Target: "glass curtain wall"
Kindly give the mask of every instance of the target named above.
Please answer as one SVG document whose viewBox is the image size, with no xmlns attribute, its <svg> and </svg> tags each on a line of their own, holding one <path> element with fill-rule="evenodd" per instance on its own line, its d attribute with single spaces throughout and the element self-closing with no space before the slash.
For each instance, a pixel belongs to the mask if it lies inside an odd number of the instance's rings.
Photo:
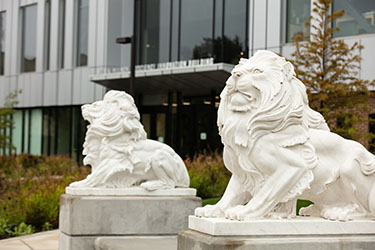
<svg viewBox="0 0 375 250">
<path fill-rule="evenodd" d="M 170 13 L 170 0 L 155 0 L 151 1 L 141 1 L 141 19 L 140 26 L 141 24 L 140 33 L 140 61 L 144 64 L 156 63 L 160 62 L 164 62 L 169 60 L 169 55 Z"/>
<path fill-rule="evenodd" d="M 59 5 L 60 3 L 60 6 L 59 11 L 60 9 L 59 16 L 59 47 L 58 45 L 59 51 L 58 55 L 59 57 L 59 68 L 63 68 L 64 66 L 64 51 L 65 45 L 64 41 L 65 37 L 65 0 L 60 0 Z"/>
<path fill-rule="evenodd" d="M 77 25 L 78 23 L 77 32 L 77 66 L 86 66 L 88 62 L 88 30 L 89 0 L 78 0 L 78 4 Z"/>
<path fill-rule="evenodd" d="M 151 1 L 145 0 L 140 0 L 137 13 L 139 13 L 138 39 L 137 64 L 144 64 L 205 58 L 214 58 L 216 62 L 223 62 L 236 64 L 241 56 L 246 57 L 248 54 L 248 24 L 249 0 L 155 0 Z"/>
<path fill-rule="evenodd" d="M 350 36 L 355 35 L 375 33 L 375 0 L 335 0 L 333 3 L 333 12 L 343 9 L 345 10 L 345 15 L 335 20 L 333 24 L 334 27 L 339 27 L 341 31 L 335 33 L 335 37 Z"/>
<path fill-rule="evenodd" d="M 44 45 L 45 43 L 44 49 L 45 47 L 44 56 L 44 64 L 45 70 L 49 70 L 50 58 L 50 38 L 51 10 L 51 4 L 50 0 L 46 0 L 45 3 L 45 20 L 44 25 L 45 23 L 44 40 Z"/>
<path fill-rule="evenodd" d="M 286 38 L 286 42 L 294 42 L 296 37 L 300 35 L 302 40 L 309 40 L 310 32 L 310 25 L 306 26 L 305 23 L 308 21 L 311 14 L 311 0 L 287 0 L 287 11 Z"/>
<path fill-rule="evenodd" d="M 37 4 L 26 6 L 21 8 L 22 14 L 22 37 L 21 42 L 22 40 L 21 63 L 21 72 L 31 72 L 35 71 L 36 65 L 36 45 L 37 23 Z"/>
<path fill-rule="evenodd" d="M 40 154 L 51 155 L 68 155 L 78 162 L 82 164 L 82 146 L 85 138 L 87 123 L 82 119 L 80 106 L 70 106 L 68 107 L 55 107 L 28 109 L 18 109 L 12 116 L 14 124 L 13 130 L 7 132 L 11 137 L 11 141 L 15 149 L 11 152 L 17 154 L 26 153 L 40 155 Z M 0 154 L 5 152 L 1 151 Z"/>
<path fill-rule="evenodd" d="M 223 37 L 224 55 L 224 61 L 229 63 L 236 64 L 242 56 L 247 56 L 248 37 L 247 26 L 247 13 L 248 5 L 247 1 L 241 0 L 224 0 L 224 33 Z"/>
<path fill-rule="evenodd" d="M 207 0 L 204 1 L 200 0 L 181 0 L 181 23 L 180 30 L 181 28 L 180 51 L 180 60 L 184 60 L 204 58 L 208 58 L 212 57 L 212 46 L 213 24 L 213 1 Z"/>
<path fill-rule="evenodd" d="M 1 12 L 0 15 L 0 75 L 4 75 L 4 71 L 5 55 L 5 39 L 6 29 L 5 31 L 6 23 L 6 12 Z"/>
</svg>

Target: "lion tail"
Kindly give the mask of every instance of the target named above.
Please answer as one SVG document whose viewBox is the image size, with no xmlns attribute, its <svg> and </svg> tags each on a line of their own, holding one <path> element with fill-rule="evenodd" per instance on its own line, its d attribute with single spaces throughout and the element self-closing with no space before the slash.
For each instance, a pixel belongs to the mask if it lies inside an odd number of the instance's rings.
<svg viewBox="0 0 375 250">
<path fill-rule="evenodd" d="M 369 194 L 368 200 L 369 202 L 369 208 L 371 212 L 372 215 L 375 215 L 375 183 L 373 183 L 373 185 Z"/>
<path fill-rule="evenodd" d="M 356 147 L 356 156 L 354 160 L 356 161 L 359 166 L 362 173 L 363 174 L 367 176 L 373 175 L 375 172 L 375 155 L 374 155 L 366 150 L 361 144 L 357 143 L 356 144 L 360 147 Z M 375 182 L 374 182 L 368 195 L 368 206 L 370 211 L 373 216 L 375 216 Z"/>
<path fill-rule="evenodd" d="M 371 175 L 375 173 L 375 155 L 374 155 L 366 150 L 362 145 L 358 143 L 360 147 L 360 152 L 357 153 L 357 157 L 355 159 L 359 165 L 362 173 L 365 175 Z"/>
</svg>

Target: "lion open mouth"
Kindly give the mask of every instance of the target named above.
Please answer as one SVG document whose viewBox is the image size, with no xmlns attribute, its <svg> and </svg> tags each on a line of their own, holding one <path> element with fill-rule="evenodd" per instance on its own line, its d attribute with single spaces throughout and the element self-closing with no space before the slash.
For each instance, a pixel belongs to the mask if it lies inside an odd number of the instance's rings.
<svg viewBox="0 0 375 250">
<path fill-rule="evenodd" d="M 236 92 L 230 96 L 229 100 L 229 109 L 233 111 L 242 112 L 244 112 L 249 111 L 255 107 L 255 105 L 256 99 L 254 98 L 250 95 L 244 93 Z"/>
</svg>

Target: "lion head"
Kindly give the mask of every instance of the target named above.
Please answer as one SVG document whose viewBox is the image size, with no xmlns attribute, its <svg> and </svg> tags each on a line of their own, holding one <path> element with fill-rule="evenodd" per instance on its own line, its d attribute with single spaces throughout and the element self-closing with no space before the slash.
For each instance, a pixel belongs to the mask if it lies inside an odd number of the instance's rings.
<svg viewBox="0 0 375 250">
<path fill-rule="evenodd" d="M 121 138 L 125 140 L 124 143 L 131 141 L 136 141 L 148 138 L 142 124 L 140 122 L 140 116 L 132 97 L 123 91 L 118 91 L 112 90 L 106 93 L 102 101 L 98 101 L 91 104 L 82 105 L 82 117 L 90 123 L 85 138 L 83 153 L 85 155 L 84 164 L 90 165 L 94 168 L 97 162 L 98 157 L 103 140 L 107 140 L 113 138 Z"/>
<path fill-rule="evenodd" d="M 246 119 L 246 130 L 254 140 L 265 133 L 272 132 L 277 132 L 293 124 L 299 124 L 307 128 L 310 127 L 328 129 L 324 119 L 320 114 L 310 109 L 308 105 L 308 99 L 306 93 L 306 89 L 302 82 L 296 78 L 294 68 L 292 64 L 271 51 L 259 50 L 249 59 L 241 59 L 238 65 L 233 68 L 231 76 L 228 79 L 225 87 L 221 94 L 221 101 L 218 114 L 218 127 L 221 134 L 228 116 L 241 117 L 241 121 L 245 115 Z"/>
</svg>

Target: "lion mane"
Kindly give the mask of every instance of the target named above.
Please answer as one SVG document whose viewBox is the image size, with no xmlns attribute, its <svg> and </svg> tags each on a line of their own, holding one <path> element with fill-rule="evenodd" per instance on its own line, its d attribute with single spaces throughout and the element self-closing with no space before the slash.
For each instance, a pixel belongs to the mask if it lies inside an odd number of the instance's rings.
<svg viewBox="0 0 375 250">
<path fill-rule="evenodd" d="M 280 132 L 291 125 L 300 124 L 304 129 L 306 133 L 298 134 L 294 137 L 283 140 L 281 146 L 286 147 L 290 147 L 299 144 L 304 144 L 308 139 L 308 129 L 312 128 L 330 131 L 322 115 L 309 107 L 305 86 L 295 75 L 293 66 L 283 58 L 270 51 L 261 51 L 254 54 L 254 56 L 250 59 L 241 58 L 239 64 L 233 69 L 232 74 L 248 75 L 253 74 L 255 69 L 263 73 L 248 79 L 245 84 L 253 89 L 244 88 L 241 90 L 239 86 L 237 90 L 245 95 L 251 96 L 257 100 L 252 108 L 243 106 L 235 107 L 231 104 L 231 95 L 234 91 L 231 88 L 231 78 L 228 79 L 227 84 L 220 96 L 221 100 L 218 111 L 218 128 L 224 144 L 231 145 L 237 155 L 240 169 L 231 169 L 232 172 L 246 171 L 246 182 L 251 188 L 252 192 L 256 192 L 260 188 L 267 177 L 253 165 L 249 161 L 252 150 L 258 139 L 267 134 Z M 313 177 L 310 172 L 297 186 L 290 196 L 294 193 L 300 192 L 309 185 Z M 306 161 L 310 161 L 310 165 L 314 165 L 314 153 L 309 151 L 310 157 L 306 157 Z M 230 135 L 234 135 L 232 141 L 225 141 Z M 306 150 L 311 151 L 311 147 L 307 146 Z M 252 91 L 252 94 L 247 93 Z"/>
<path fill-rule="evenodd" d="M 181 158 L 168 146 L 159 142 L 147 139 L 147 135 L 140 121 L 140 116 L 138 111 L 131 96 L 122 91 L 111 90 L 105 94 L 103 100 L 82 106 L 82 114 L 85 120 L 89 122 L 84 144 L 83 143 L 84 164 L 92 167 L 92 173 L 84 180 L 71 184 L 72 187 L 92 187 L 123 188 L 140 185 L 150 190 L 162 188 L 174 188 L 175 186 L 186 187 L 189 185 L 189 179 L 186 168 Z"/>
</svg>

